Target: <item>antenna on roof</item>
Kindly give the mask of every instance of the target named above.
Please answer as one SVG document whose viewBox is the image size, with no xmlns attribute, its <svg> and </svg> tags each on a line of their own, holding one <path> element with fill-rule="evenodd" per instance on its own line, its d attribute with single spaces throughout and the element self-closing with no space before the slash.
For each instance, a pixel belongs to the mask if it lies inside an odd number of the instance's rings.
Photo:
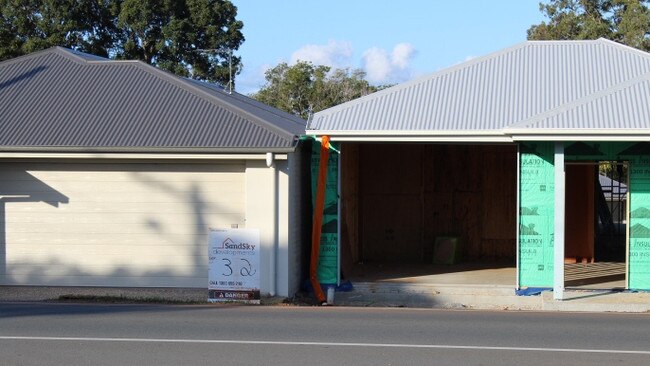
<svg viewBox="0 0 650 366">
<path fill-rule="evenodd" d="M 232 56 L 233 52 L 232 48 L 222 47 L 223 48 L 209 49 L 197 49 L 194 51 L 204 53 L 216 54 L 220 52 L 228 52 L 229 73 L 228 90 L 228 94 L 232 94 L 233 90 L 233 84 L 232 61 Z"/>
</svg>

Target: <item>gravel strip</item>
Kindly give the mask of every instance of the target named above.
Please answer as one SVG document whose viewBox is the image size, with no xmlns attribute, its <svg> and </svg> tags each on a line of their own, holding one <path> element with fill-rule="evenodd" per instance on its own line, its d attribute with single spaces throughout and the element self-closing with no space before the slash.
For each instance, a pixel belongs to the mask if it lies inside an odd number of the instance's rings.
<svg viewBox="0 0 650 366">
<path fill-rule="evenodd" d="M 187 288 L 127 288 L 105 287 L 61 287 L 39 286 L 0 286 L 0 302 L 52 301 L 58 300 L 60 296 L 68 295 L 77 296 L 100 296 L 123 297 L 129 299 L 159 299 L 171 301 L 176 301 L 207 302 L 207 289 Z"/>
</svg>

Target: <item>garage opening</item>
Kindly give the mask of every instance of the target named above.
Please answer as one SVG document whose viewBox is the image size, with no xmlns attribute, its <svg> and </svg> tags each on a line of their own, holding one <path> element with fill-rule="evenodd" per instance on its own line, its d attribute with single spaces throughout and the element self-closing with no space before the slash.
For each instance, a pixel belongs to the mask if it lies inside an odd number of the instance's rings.
<svg viewBox="0 0 650 366">
<path fill-rule="evenodd" d="M 565 287 L 609 289 L 626 287 L 626 258 L 628 238 L 627 230 L 628 174 L 628 161 L 594 161 L 592 162 L 574 162 L 566 164 L 566 208 L 565 231 Z"/>
<path fill-rule="evenodd" d="M 512 286 L 516 281 L 516 145 L 478 145 L 341 143 L 341 249 L 342 277 L 356 282 L 409 282 L 435 284 L 500 285 Z"/>
</svg>

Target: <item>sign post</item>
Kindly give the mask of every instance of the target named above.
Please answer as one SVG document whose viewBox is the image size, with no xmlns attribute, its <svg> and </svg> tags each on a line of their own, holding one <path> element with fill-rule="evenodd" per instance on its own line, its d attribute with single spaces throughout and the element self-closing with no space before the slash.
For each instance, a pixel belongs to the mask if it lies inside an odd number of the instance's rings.
<svg viewBox="0 0 650 366">
<path fill-rule="evenodd" d="M 259 229 L 210 229 L 208 241 L 208 257 L 209 261 L 208 276 L 208 302 L 231 302 L 235 301 L 260 304 L 260 262 Z"/>
</svg>

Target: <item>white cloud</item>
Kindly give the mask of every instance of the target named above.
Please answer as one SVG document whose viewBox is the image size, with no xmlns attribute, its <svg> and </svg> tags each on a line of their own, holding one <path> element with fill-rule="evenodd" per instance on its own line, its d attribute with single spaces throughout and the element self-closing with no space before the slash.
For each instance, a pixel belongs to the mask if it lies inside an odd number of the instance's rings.
<svg viewBox="0 0 650 366">
<path fill-rule="evenodd" d="M 392 63 L 400 69 L 404 69 L 408 67 L 409 63 L 415 52 L 414 48 L 411 44 L 405 43 L 400 43 L 395 46 L 393 50 L 392 57 Z"/>
<path fill-rule="evenodd" d="M 334 68 L 356 68 L 359 64 L 366 73 L 366 79 L 374 85 L 399 83 L 413 78 L 416 74 L 411 65 L 413 57 L 418 53 L 410 43 L 400 43 L 394 46 L 390 52 L 382 48 L 374 47 L 367 49 L 362 56 L 362 60 L 357 60 L 354 54 L 354 50 L 351 42 L 343 40 L 331 40 L 326 44 L 308 44 L 293 52 L 288 63 L 292 65 L 299 61 L 307 61 L 317 65 L 325 65 Z M 246 68 L 238 79 L 237 86 L 246 92 L 255 92 L 264 84 L 264 72 L 275 65 L 263 64 L 250 69 Z M 279 63 L 286 60 L 278 60 Z"/>
<path fill-rule="evenodd" d="M 386 50 L 376 47 L 370 48 L 364 52 L 363 57 L 364 68 L 367 74 L 367 79 L 372 83 L 398 83 L 407 80 L 412 77 L 412 71 L 410 65 L 412 58 L 416 55 L 416 50 L 411 44 L 405 43 L 400 43 L 395 45 L 390 55 Z"/>
<path fill-rule="evenodd" d="M 318 65 L 324 65 L 336 68 L 348 67 L 353 53 L 352 44 L 348 41 L 339 41 L 331 40 L 325 45 L 320 45 L 312 44 L 306 45 L 292 53 L 290 64 L 294 64 L 299 61 L 308 61 Z"/>
<path fill-rule="evenodd" d="M 247 95 L 255 93 L 266 83 L 265 76 L 266 71 L 275 66 L 267 63 L 260 65 L 255 65 L 251 67 L 246 67 L 249 65 L 244 65 L 244 68 L 241 74 L 236 77 L 236 91 L 242 94 L 246 94 Z"/>
<path fill-rule="evenodd" d="M 365 51 L 363 55 L 364 66 L 365 72 L 366 70 L 368 80 L 373 81 L 381 81 L 387 78 L 391 71 L 391 64 L 389 58 L 389 56 L 385 50 L 377 47 L 373 47 Z"/>
</svg>

